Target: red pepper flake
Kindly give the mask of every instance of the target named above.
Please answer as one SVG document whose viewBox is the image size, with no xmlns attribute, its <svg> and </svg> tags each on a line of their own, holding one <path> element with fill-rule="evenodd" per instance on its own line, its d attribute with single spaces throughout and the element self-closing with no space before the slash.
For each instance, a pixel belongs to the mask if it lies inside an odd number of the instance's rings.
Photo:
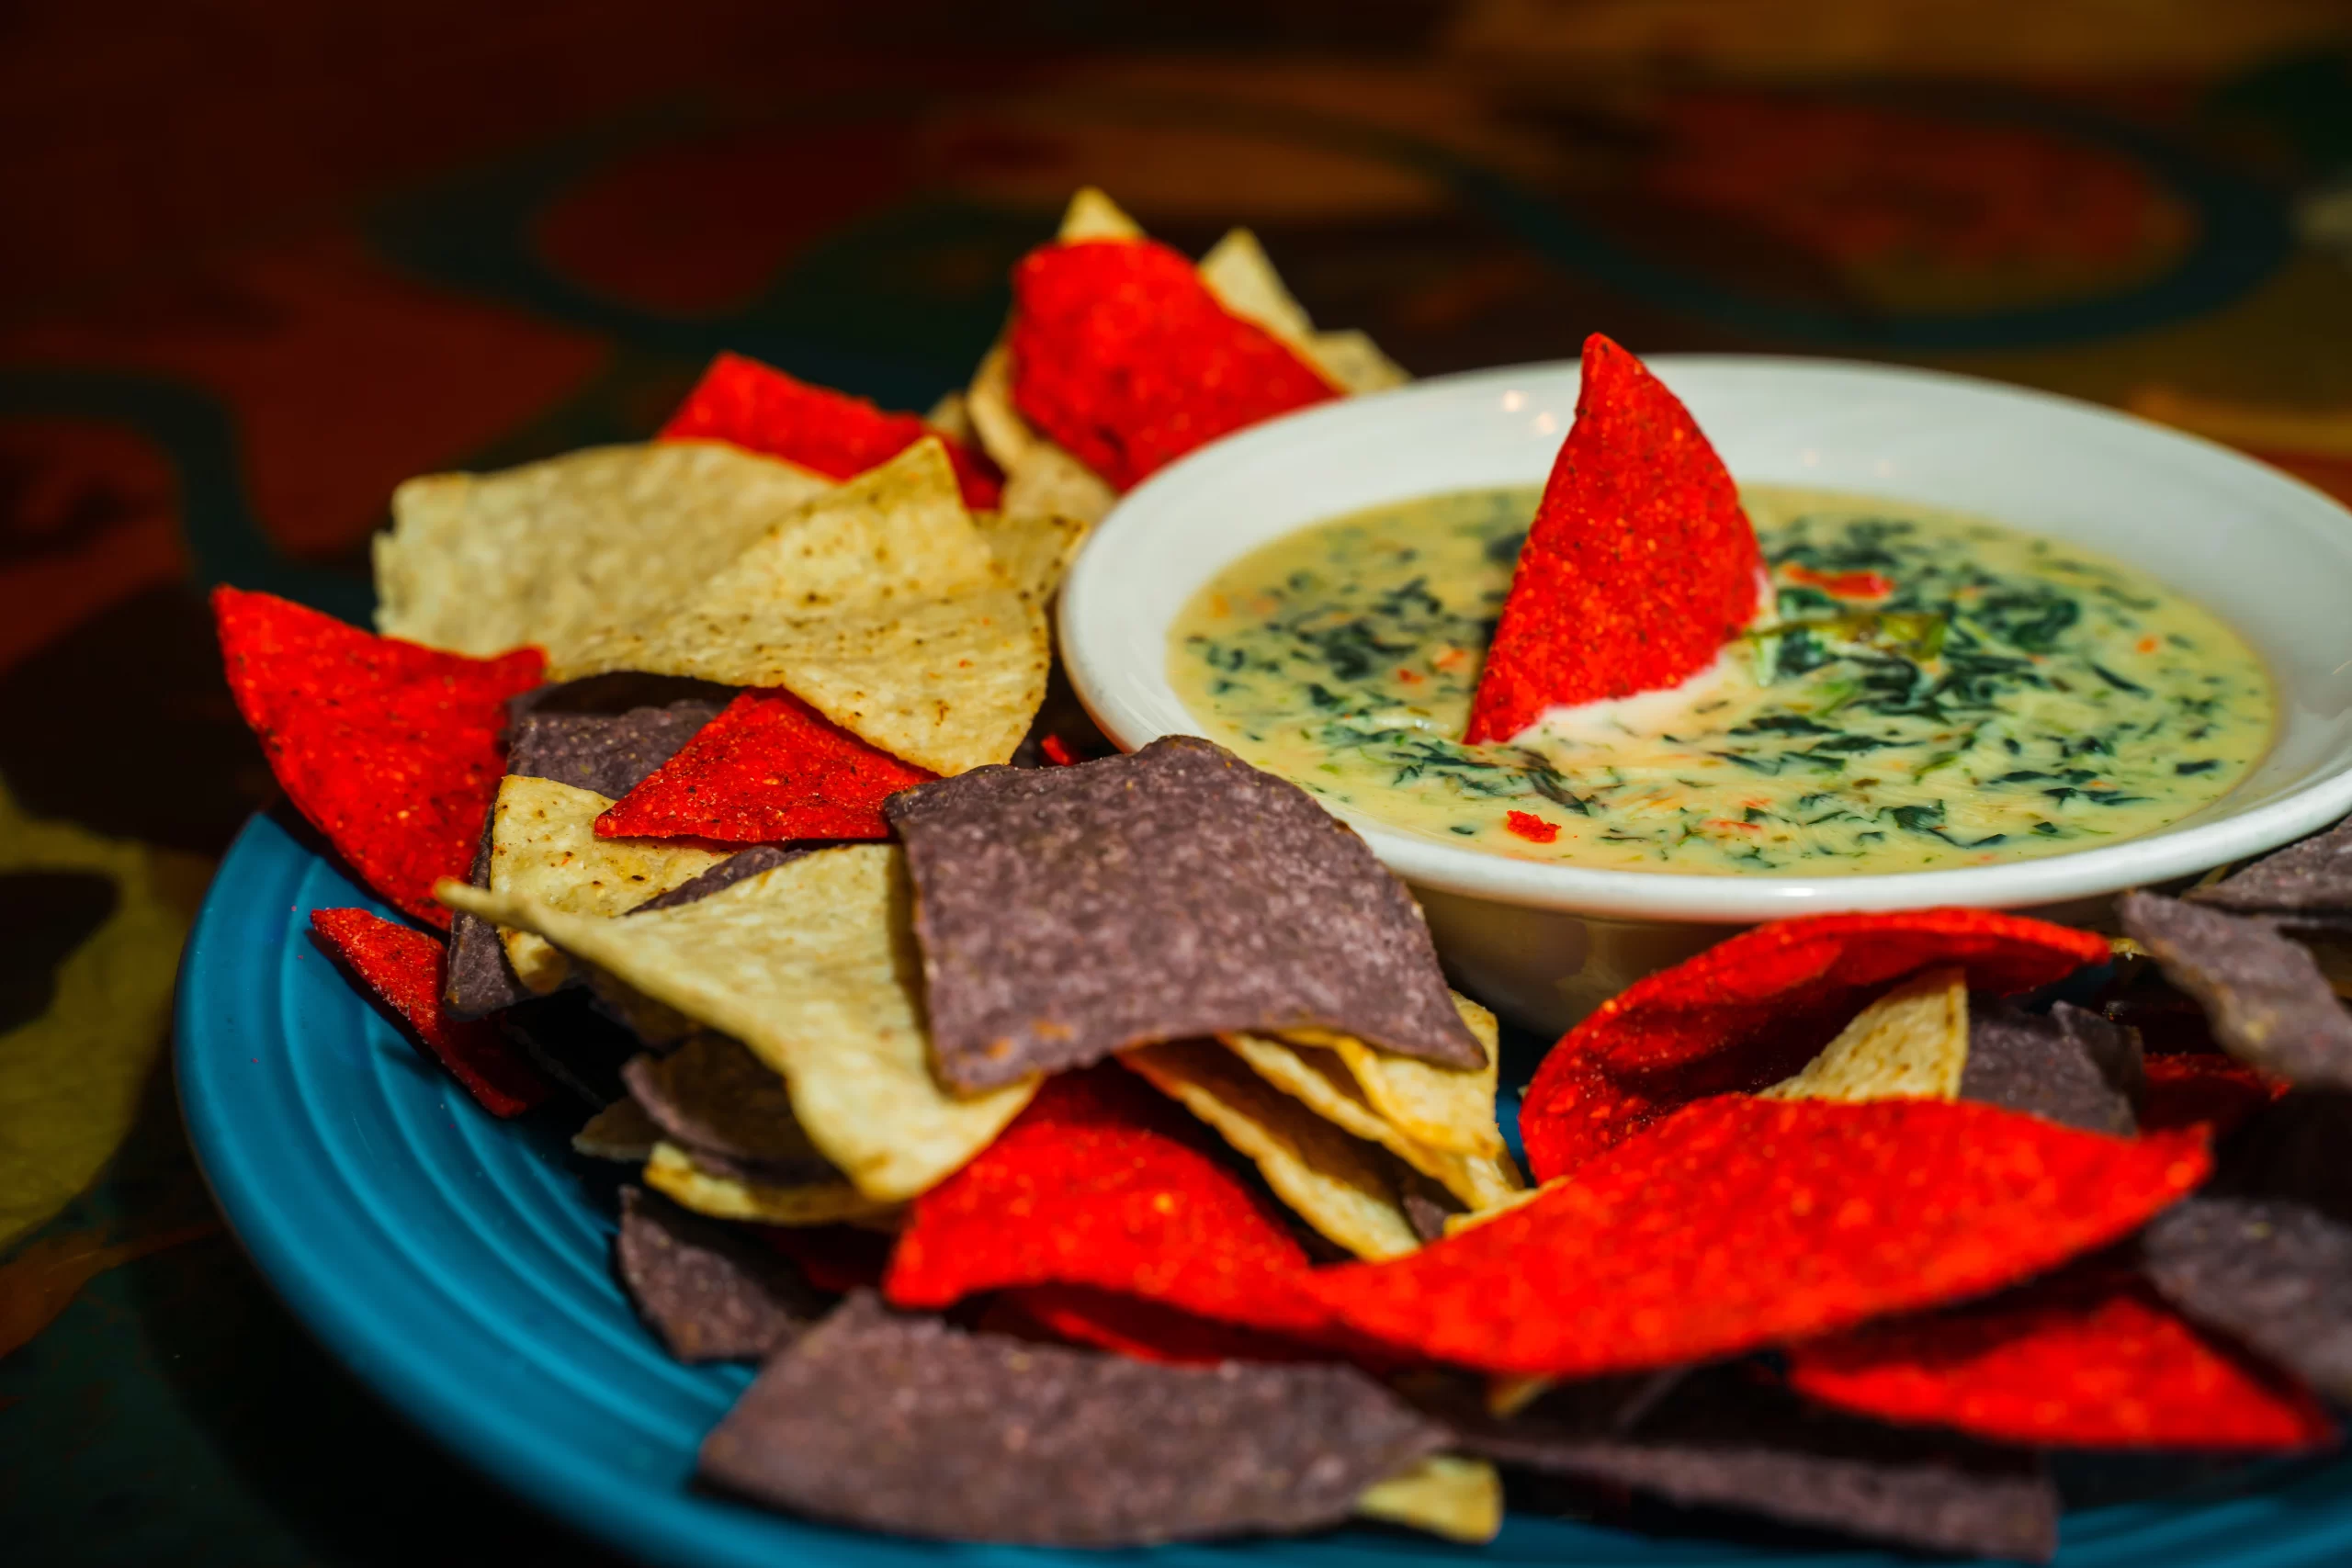
<svg viewBox="0 0 2352 1568">
<path fill-rule="evenodd" d="M 2252 1115 L 2285 1094 L 2291 1086 L 2287 1080 L 2269 1077 L 2231 1057 L 2217 1055 L 2149 1053 L 2144 1058 L 2144 1080 L 2136 1116 L 2143 1131 L 2204 1125 L 2216 1139 L 2226 1135 Z"/>
<path fill-rule="evenodd" d="M 1980 1103 L 1916 1100 L 1840 1103 L 1727 1096 L 1683 1109 L 1529 1203 L 1398 1260 L 1314 1271 L 1306 1284 L 1349 1326 L 1393 1347 L 1476 1370 L 1571 1378 L 1669 1366 L 1826 1334 L 1885 1314 L 1944 1303 L 2010 1285 L 2121 1237 L 2203 1180 L 2211 1166 L 2200 1134 L 2170 1134 L 2132 1141 L 2088 1134 Z"/>
<path fill-rule="evenodd" d="M 529 1058 L 491 1021 L 452 1020 L 442 1011 L 441 1000 L 446 978 L 446 949 L 439 939 L 357 908 L 314 909 L 310 923 L 323 946 L 374 1000 L 403 1026 L 403 1032 L 440 1062 L 489 1113 L 505 1119 L 535 1107 L 548 1096 L 550 1087 Z"/>
<path fill-rule="evenodd" d="M 699 838 L 730 843 L 765 843 L 797 840 L 879 840 L 889 836 L 880 806 L 890 794 L 933 780 L 935 774 L 899 761 L 834 724 L 787 691 L 765 688 L 742 692 L 674 756 L 595 819 L 598 837 Z"/>
<path fill-rule="evenodd" d="M 1894 584 L 1892 580 L 1877 572 L 1861 570 L 1835 574 L 1826 574 L 1802 565 L 1792 563 L 1781 568 L 1781 574 L 1790 581 L 1817 589 L 1834 598 L 1871 601 L 1886 598 L 1894 592 Z"/>
<path fill-rule="evenodd" d="M 445 930 L 450 915 L 430 897 L 437 879 L 467 875 L 504 765 L 502 746 L 507 699 L 540 683 L 545 660 L 535 648 L 482 660 L 372 635 L 279 597 L 223 587 L 211 597 L 230 690 L 288 798 L 370 888 L 411 916 Z"/>
<path fill-rule="evenodd" d="M 1797 1070 L 1871 998 L 1917 971 L 1945 964 L 1963 966 L 1972 989 L 2007 996 L 2036 988 L 2109 956 L 2103 938 L 2039 920 L 1986 910 L 1939 908 L 1874 914 L 1826 915 L 1773 922 L 1739 934 L 1679 964 L 1644 978 L 1597 1010 L 1559 1042 L 1541 1065 L 1527 1092 L 1521 1125 L 1534 1173 L 1544 1179 L 1565 1174 L 1671 1110 L 1706 1095 L 1759 1089 Z"/>
<path fill-rule="evenodd" d="M 781 458 L 830 479 L 846 479 L 877 467 L 926 435 L 940 439 L 955 469 L 967 508 L 993 511 L 1001 504 L 1001 478 L 985 457 L 930 426 L 916 414 L 883 411 L 869 400 L 808 384 L 755 360 L 721 352 L 659 434 L 659 440 L 702 439 L 722 441 L 753 452 Z"/>
<path fill-rule="evenodd" d="M 980 1291 L 1046 1285 L 1084 1287 L 1136 1298 L 1224 1324 L 1273 1331 L 1311 1332 L 1327 1325 L 1327 1316 L 1301 1289 L 1309 1261 L 1269 1203 L 1208 1151 L 1193 1123 L 1116 1064 L 1049 1077 L 1031 1105 L 986 1151 L 912 1204 L 886 1280 L 885 1294 L 898 1306 L 942 1308 Z"/>
<path fill-rule="evenodd" d="M 1730 476 L 1682 404 L 1625 351 L 1598 333 L 1586 341 L 1577 418 L 1562 446 L 1519 560 L 1476 695 L 1465 738 L 1473 744 L 1510 739 L 1555 705 L 1571 705 L 1671 686 L 1706 669 L 1755 615 L 1762 556 Z"/>
<path fill-rule="evenodd" d="M 1073 765 L 1080 761 L 1068 743 L 1059 735 L 1048 734 L 1040 741 L 1040 751 L 1051 764 L 1058 766 Z"/>
<path fill-rule="evenodd" d="M 1532 814 L 1511 809 L 1507 815 L 1506 827 L 1510 833 L 1532 842 L 1545 844 L 1556 841 L 1560 830 L 1558 826 Z"/>
<path fill-rule="evenodd" d="M 1258 324 L 1227 312 L 1181 254 L 1149 240 L 1048 244 L 1026 256 L 1014 271 L 1015 310 L 1009 336 L 1014 403 L 1022 413 L 1118 491 L 1126 491 L 1173 460 L 1225 434 L 1339 395 L 1319 373 Z"/>
<path fill-rule="evenodd" d="M 2074 1269 L 1988 1301 L 1927 1316 L 1872 1325 L 1792 1350 L 1788 1376 L 1795 1389 L 1817 1401 L 1898 1424 L 1937 1426 L 2019 1445 L 2256 1451 L 2305 1450 L 2332 1442 L 2336 1424 L 2295 1380 L 2205 1336 L 2176 1314 L 2132 1271 L 2110 1265 Z"/>
</svg>

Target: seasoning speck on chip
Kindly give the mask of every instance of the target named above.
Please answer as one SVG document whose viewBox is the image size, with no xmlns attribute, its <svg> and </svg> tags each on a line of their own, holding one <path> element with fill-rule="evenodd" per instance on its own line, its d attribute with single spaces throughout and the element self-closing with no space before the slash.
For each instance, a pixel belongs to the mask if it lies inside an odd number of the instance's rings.
<svg viewBox="0 0 2352 1568">
<path fill-rule="evenodd" d="M 1132 754 L 1068 767 L 992 770 L 920 787 L 891 798 L 887 814 L 905 841 L 916 886 L 929 1018 L 940 1077 L 966 1092 L 1093 1061 L 1135 1044 L 1227 1032 L 1317 1026 L 1393 1051 L 1474 1071 L 1486 1056 L 1453 1007 L 1418 908 L 1366 846 L 1295 786 L 1252 769 L 1207 741 L 1171 736 Z"/>
<path fill-rule="evenodd" d="M 1230 1534 L 1310 1530 L 1346 1520 L 1364 1493 L 1438 1450 L 1447 1435 L 1360 1371 L 1340 1365 L 1251 1363 L 1185 1368 L 959 1331 L 935 1320 L 899 1317 L 861 1293 L 775 1359 L 702 1445 L 700 1473 L 727 1488 L 806 1514 L 901 1535 L 1022 1545 L 1113 1548 Z"/>
</svg>

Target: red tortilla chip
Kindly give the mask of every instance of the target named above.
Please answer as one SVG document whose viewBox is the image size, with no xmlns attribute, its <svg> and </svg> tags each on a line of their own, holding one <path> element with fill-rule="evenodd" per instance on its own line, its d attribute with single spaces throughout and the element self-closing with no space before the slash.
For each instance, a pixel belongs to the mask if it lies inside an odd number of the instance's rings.
<svg viewBox="0 0 2352 1568">
<path fill-rule="evenodd" d="M 1598 333 L 1585 343 L 1577 417 L 1560 450 L 1519 560 L 1474 700 L 1466 738 L 1470 743 L 1508 740 L 1541 717 L 1544 710 L 1672 686 L 1705 670 L 1755 616 L 1763 559 L 1730 475 L 1683 405 L 1633 356 Z"/>
<path fill-rule="evenodd" d="M 2034 989 L 2109 957 L 2108 944 L 2096 934 L 1990 910 L 1940 908 L 1878 914 L 1824 915 L 1773 922 L 1739 934 L 1679 964 L 1644 978 L 1600 1008 L 1563 1038 L 1541 1065 L 1526 1094 L 1521 1124 L 1532 1170 L 1541 1180 L 1565 1174 L 1673 1109 L 1709 1094 L 1760 1089 L 1796 1070 L 1873 996 L 1918 970 L 1950 964 L 1964 967 L 1971 989 L 2007 996 Z"/>
<path fill-rule="evenodd" d="M 2170 1309 L 2134 1271 L 2110 1266 L 2074 1270 L 1984 1303 L 1932 1315 L 1882 1324 L 1793 1348 L 1790 1354 L 1789 1379 L 1797 1391 L 1822 1403 L 1903 1425 L 1935 1426 L 2028 1446 L 2295 1451 L 2327 1444 L 2335 1426 L 2307 1389 L 2204 1335 Z"/>
<path fill-rule="evenodd" d="M 417 919 L 446 930 L 451 917 L 430 895 L 438 878 L 466 878 L 503 768 L 502 746 L 507 699 L 539 684 L 545 661 L 536 648 L 481 660 L 372 635 L 279 597 L 223 587 L 214 591 L 212 602 L 230 690 L 288 798 L 375 892 Z"/>
<path fill-rule="evenodd" d="M 1043 1285 L 1003 1292 L 996 1301 L 1017 1311 L 1031 1325 L 1053 1337 L 1142 1359 L 1178 1364 L 1215 1364 L 1227 1360 L 1277 1361 L 1328 1359 L 1301 1343 L 1261 1332 L 1223 1324 L 1138 1297 L 1078 1286 Z"/>
<path fill-rule="evenodd" d="M 551 1088 L 525 1053 L 492 1022 L 455 1020 L 441 1011 L 447 950 L 438 939 L 360 908 L 314 909 L 311 926 L 330 953 L 376 1000 L 406 1025 L 405 1031 L 455 1076 L 483 1108 L 498 1118 L 511 1117 L 539 1104 Z"/>
<path fill-rule="evenodd" d="M 1010 333 L 1013 402 L 1024 416 L 1119 491 L 1130 489 L 1164 466 L 1222 435 L 1340 395 L 1323 376 L 1261 326 L 1226 311 L 1182 254 L 1151 241 L 1131 240 L 1049 244 L 1027 255 L 1014 271 L 1015 310 Z"/>
<path fill-rule="evenodd" d="M 1268 1201 L 1207 1152 L 1197 1131 L 1170 1104 L 1114 1064 L 1050 1077 L 1033 1102 L 990 1147 L 912 1204 L 886 1281 L 885 1296 L 898 1306 L 944 1308 L 976 1292 L 1041 1285 L 1079 1286 L 1131 1296 L 1226 1324 L 1278 1332 L 1312 1332 L 1325 1325 L 1328 1316 L 1301 1288 L 1309 1262 Z"/>
<path fill-rule="evenodd" d="M 731 843 L 768 843 L 797 840 L 878 840 L 889 835 L 880 805 L 891 793 L 933 780 L 933 773 L 900 761 L 830 721 L 786 690 L 743 691 L 669 761 L 595 819 L 598 837 L 700 838 Z"/>
<path fill-rule="evenodd" d="M 2282 1097 L 2291 1086 L 2226 1055 L 2194 1053 L 2149 1054 L 2144 1060 L 2144 1081 L 2137 1113 L 2140 1128 L 2148 1131 L 2184 1128 L 2203 1123 L 2215 1140 L 2225 1136 L 2256 1112 Z"/>
<path fill-rule="evenodd" d="M 661 440 L 713 439 L 790 462 L 830 479 L 845 480 L 882 464 L 926 435 L 939 437 L 945 448 L 967 509 L 996 510 L 1001 503 L 1001 479 L 987 458 L 933 428 L 915 414 L 883 411 L 869 400 L 811 385 L 746 356 L 721 352 L 658 434 Z"/>
<path fill-rule="evenodd" d="M 1316 1271 L 1306 1284 L 1347 1325 L 1387 1345 L 1482 1371 L 1571 1378 L 1663 1367 L 1821 1335 L 1881 1316 L 1979 1294 L 2034 1275 L 2126 1235 L 2203 1180 L 2211 1165 L 2199 1134 L 2176 1134 L 2127 1142 L 1981 1104 L 1913 1100 L 1849 1103 L 1724 1097 L 1689 1107 L 1591 1163 L 1544 1196 L 1400 1259 Z"/>
</svg>

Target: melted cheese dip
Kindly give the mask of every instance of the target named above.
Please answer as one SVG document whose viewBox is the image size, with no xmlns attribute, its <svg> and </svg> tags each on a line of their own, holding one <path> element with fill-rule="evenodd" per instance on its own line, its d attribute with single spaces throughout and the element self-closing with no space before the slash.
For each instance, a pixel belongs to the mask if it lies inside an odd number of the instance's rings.
<svg viewBox="0 0 2352 1568">
<path fill-rule="evenodd" d="M 1555 713 L 1508 744 L 1463 745 L 1470 701 L 1538 492 L 1532 489 L 1459 492 L 1384 506 L 1305 528 L 1234 562 L 1196 594 L 1170 630 L 1170 674 L 1203 733 L 1341 807 L 1428 837 L 1528 859 L 1683 873 L 1824 874 L 1897 872 L 2033 858 L 2110 842 L 2169 824 L 2228 792 L 2267 750 L 2274 716 L 2270 684 L 2257 657 L 2212 615 L 2124 565 L 1973 517 L 1849 495 L 1751 485 L 1741 492 L 1770 565 L 1774 592 L 1756 627 L 1708 671 L 1675 690 Z"/>
</svg>

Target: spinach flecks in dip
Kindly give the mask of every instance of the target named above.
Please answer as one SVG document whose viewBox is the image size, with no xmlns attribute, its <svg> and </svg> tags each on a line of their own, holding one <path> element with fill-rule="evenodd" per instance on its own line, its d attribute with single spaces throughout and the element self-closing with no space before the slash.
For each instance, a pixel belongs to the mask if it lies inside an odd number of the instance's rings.
<svg viewBox="0 0 2352 1568">
<path fill-rule="evenodd" d="M 2212 615 L 2123 565 L 1980 520 L 1906 503 L 1759 486 L 1742 490 L 1772 575 L 1772 604 L 1713 671 L 1679 689 L 1555 716 L 1507 744 L 1467 746 L 1459 738 L 1537 492 L 1519 490 L 1455 493 L 1369 510 L 1301 530 L 1231 564 L 1195 596 L 1171 630 L 1170 673 L 1204 733 L 1339 806 L 1423 835 L 1533 859 L 1632 869 L 1810 874 L 1912 870 L 2037 857 L 2112 841 L 2172 822 L 2229 791 L 2267 749 L 2273 717 L 2269 682 L 2256 657 Z"/>
</svg>

